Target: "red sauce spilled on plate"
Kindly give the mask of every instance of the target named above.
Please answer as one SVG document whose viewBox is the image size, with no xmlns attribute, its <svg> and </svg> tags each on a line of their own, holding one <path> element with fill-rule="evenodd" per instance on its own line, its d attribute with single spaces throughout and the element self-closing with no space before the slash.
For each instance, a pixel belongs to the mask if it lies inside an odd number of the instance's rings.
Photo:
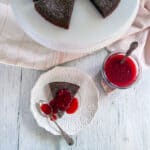
<svg viewBox="0 0 150 150">
<path fill-rule="evenodd" d="M 41 109 L 45 114 L 50 116 L 50 118 L 52 121 L 56 120 L 59 115 L 57 114 L 61 112 L 66 112 L 68 114 L 72 114 L 76 112 L 78 108 L 78 99 L 74 97 L 73 99 L 71 95 L 71 94 L 68 90 L 64 89 L 61 90 L 57 92 L 59 93 L 57 93 L 55 98 L 48 103 L 50 104 L 45 104 L 41 105 Z"/>
<path fill-rule="evenodd" d="M 76 112 L 78 108 L 79 103 L 78 105 L 78 99 L 77 98 L 73 98 L 71 103 L 69 107 L 66 111 L 68 114 L 72 114 Z"/>
<path fill-rule="evenodd" d="M 42 104 L 40 107 L 40 108 L 42 111 L 43 112 L 47 115 L 49 115 L 51 113 L 51 109 L 49 105 L 47 104 Z"/>
</svg>

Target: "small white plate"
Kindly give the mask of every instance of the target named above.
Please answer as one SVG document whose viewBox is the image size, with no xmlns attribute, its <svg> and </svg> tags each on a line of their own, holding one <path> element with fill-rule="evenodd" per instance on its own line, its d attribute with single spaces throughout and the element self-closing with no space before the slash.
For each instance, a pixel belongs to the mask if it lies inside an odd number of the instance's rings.
<svg viewBox="0 0 150 150">
<path fill-rule="evenodd" d="M 69 67 L 57 67 L 40 76 L 40 77 L 32 90 L 31 97 L 31 110 L 35 119 L 36 120 L 38 125 L 54 135 L 58 135 L 60 134 L 57 128 L 53 122 L 48 122 L 48 120 L 42 116 L 41 115 L 38 111 L 36 107 L 36 103 L 40 100 L 47 100 L 49 96 L 52 100 L 52 96 L 50 90 L 47 83 L 59 81 L 64 82 L 68 82 L 76 84 L 80 86 L 80 88 L 76 96 L 78 98 L 79 102 L 79 106 L 78 111 L 71 115 L 66 114 L 60 119 L 57 120 L 60 125 L 68 134 L 72 135 L 77 134 L 80 130 L 84 128 L 90 123 L 94 116 L 97 110 L 98 106 L 99 93 L 98 90 L 91 77 L 85 73 L 75 68 Z"/>
<path fill-rule="evenodd" d="M 139 0 L 121 0 L 120 4 L 116 9 L 110 16 L 105 19 L 103 19 L 99 13 L 89 0 L 76 0 L 71 21 L 70 27 L 69 31 L 56 26 L 47 21 L 42 17 L 38 13 L 34 8 L 33 0 L 11 0 L 11 4 L 15 15 L 17 20 L 24 30 L 29 35 L 36 41 L 41 44 L 53 50 L 69 52 L 89 52 L 94 51 L 107 45 L 115 41 L 122 36 L 125 32 L 130 26 L 136 16 L 139 4 Z"/>
</svg>

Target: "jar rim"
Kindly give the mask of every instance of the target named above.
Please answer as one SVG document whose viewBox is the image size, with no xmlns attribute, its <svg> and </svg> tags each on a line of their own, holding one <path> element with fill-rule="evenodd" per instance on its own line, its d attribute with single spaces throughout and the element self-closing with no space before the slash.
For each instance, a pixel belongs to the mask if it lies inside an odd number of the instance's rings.
<svg viewBox="0 0 150 150">
<path fill-rule="evenodd" d="M 109 87 L 114 89 L 115 88 L 122 89 L 126 89 L 130 87 L 137 82 L 140 76 L 141 72 L 141 67 L 139 62 L 136 56 L 132 54 L 129 56 L 127 57 L 130 57 L 134 62 L 135 64 L 136 62 L 137 69 L 137 73 L 136 80 L 134 82 L 127 86 L 119 86 L 113 83 L 109 80 L 107 76 L 104 68 L 107 61 L 112 55 L 116 55 L 119 54 L 117 55 L 121 54 L 125 55 L 125 52 L 115 51 L 117 52 L 111 52 L 105 59 L 102 66 L 102 72 L 101 70 L 102 77 L 106 83 Z"/>
</svg>

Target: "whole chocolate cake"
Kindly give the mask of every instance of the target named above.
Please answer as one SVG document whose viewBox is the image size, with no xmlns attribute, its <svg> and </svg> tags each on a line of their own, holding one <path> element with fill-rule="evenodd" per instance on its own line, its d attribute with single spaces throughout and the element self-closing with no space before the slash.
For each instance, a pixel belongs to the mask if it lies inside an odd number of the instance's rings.
<svg viewBox="0 0 150 150">
<path fill-rule="evenodd" d="M 108 16 L 115 10 L 118 5 L 120 1 L 121 0 L 91 0 L 91 1 L 95 6 L 104 18 Z"/>
<path fill-rule="evenodd" d="M 74 0 L 33 0 L 35 5 L 36 10 L 47 20 L 56 25 L 67 29 L 69 28 L 69 26 L 72 14 L 74 5 Z"/>
</svg>

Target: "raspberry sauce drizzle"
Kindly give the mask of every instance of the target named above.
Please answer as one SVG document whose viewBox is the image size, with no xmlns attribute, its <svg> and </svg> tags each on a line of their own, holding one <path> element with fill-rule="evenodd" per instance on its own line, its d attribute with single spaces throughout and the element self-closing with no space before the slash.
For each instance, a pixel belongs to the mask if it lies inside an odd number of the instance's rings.
<svg viewBox="0 0 150 150">
<path fill-rule="evenodd" d="M 43 112 L 48 115 L 50 115 L 50 119 L 53 121 L 57 119 L 59 115 L 58 116 L 58 112 L 66 112 L 68 114 L 72 114 L 76 112 L 78 108 L 78 99 L 74 97 L 74 98 L 72 97 L 70 92 L 68 90 L 64 89 L 63 89 L 59 91 L 58 91 L 55 98 L 51 100 L 50 101 L 48 104 L 44 104 L 40 107 L 42 111 Z"/>
</svg>

